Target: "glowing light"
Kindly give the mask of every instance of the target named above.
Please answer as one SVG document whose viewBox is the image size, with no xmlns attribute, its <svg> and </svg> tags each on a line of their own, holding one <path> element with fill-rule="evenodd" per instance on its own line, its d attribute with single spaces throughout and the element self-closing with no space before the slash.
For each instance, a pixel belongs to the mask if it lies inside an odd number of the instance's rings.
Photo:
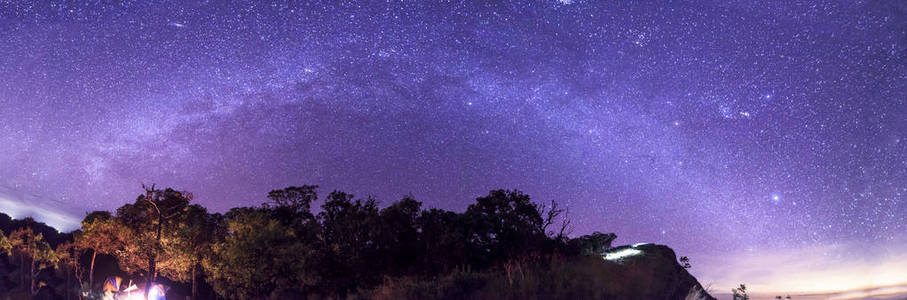
<svg viewBox="0 0 907 300">
<path fill-rule="evenodd" d="M 165 291 L 164 287 L 159 284 L 152 284 L 148 292 L 148 298 L 144 297 L 144 290 L 139 288 L 135 285 L 133 285 L 124 290 L 120 297 L 124 297 L 126 300 L 166 300 Z"/>
<path fill-rule="evenodd" d="M 126 300 L 145 300 L 142 294 L 140 293 L 130 293 L 126 298 Z"/>
<path fill-rule="evenodd" d="M 165 293 L 162 286 L 159 284 L 153 284 L 149 291 L 148 299 L 151 300 L 165 300 Z"/>
<path fill-rule="evenodd" d="M 606 253 L 604 257 L 605 260 L 620 260 L 624 258 L 637 255 L 642 254 L 642 251 L 637 249 L 631 248 L 627 248 L 612 252 Z"/>
</svg>

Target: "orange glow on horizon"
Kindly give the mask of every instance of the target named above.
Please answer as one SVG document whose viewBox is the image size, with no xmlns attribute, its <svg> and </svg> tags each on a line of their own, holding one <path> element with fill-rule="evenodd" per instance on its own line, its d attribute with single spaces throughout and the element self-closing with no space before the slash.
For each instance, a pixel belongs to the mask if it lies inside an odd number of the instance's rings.
<svg viewBox="0 0 907 300">
<path fill-rule="evenodd" d="M 722 256 L 722 260 L 706 258 L 699 259 L 699 264 L 691 271 L 705 287 L 711 285 L 711 290 L 717 294 L 726 293 L 741 283 L 745 283 L 751 293 L 783 295 L 852 292 L 902 286 L 907 286 L 907 253 L 904 244 L 893 243 L 888 245 L 831 244 L 805 247 L 799 249 L 750 251 Z M 869 247 L 871 251 L 860 251 L 859 247 Z"/>
</svg>

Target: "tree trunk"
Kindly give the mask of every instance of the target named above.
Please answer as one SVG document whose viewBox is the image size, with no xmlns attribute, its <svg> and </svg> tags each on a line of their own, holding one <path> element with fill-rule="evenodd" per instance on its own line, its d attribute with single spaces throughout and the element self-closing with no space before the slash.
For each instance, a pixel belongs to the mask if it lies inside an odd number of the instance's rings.
<svg viewBox="0 0 907 300">
<path fill-rule="evenodd" d="M 26 270 L 25 259 L 26 256 L 30 255 L 31 250 L 30 249 L 30 245 L 26 239 L 26 250 L 24 254 L 23 253 L 23 258 L 22 263 L 23 261 L 22 270 L 22 288 L 25 289 L 30 273 L 28 270 L 29 274 L 26 274 Z"/>
<path fill-rule="evenodd" d="M 147 298 L 150 292 L 151 284 L 156 278 L 157 275 L 155 262 L 156 258 L 156 253 L 152 252 L 149 263 L 149 270 L 150 268 L 149 277 L 150 275 L 149 281 L 146 285 L 145 292 L 145 297 Z M 156 230 L 156 245 L 159 246 L 161 241 L 162 225 L 164 220 L 162 214 L 160 210 L 158 210 L 158 222 Z M 152 251 L 156 251 L 156 249 L 152 249 Z M 154 207 L 157 208 L 157 206 Z"/>
<path fill-rule="evenodd" d="M 19 277 L 20 284 L 19 286 L 23 289 L 25 288 L 26 282 L 26 277 L 27 277 L 25 269 L 26 264 L 25 263 L 25 254 L 19 253 L 20 259 L 20 266 L 19 264 L 20 272 L 20 279 Z"/>
<path fill-rule="evenodd" d="M 71 288 L 71 275 L 69 271 L 68 273 L 66 269 L 64 266 L 63 273 L 66 274 L 66 289 Z M 70 300 L 71 298 L 71 293 L 69 292 L 64 292 L 66 296 L 66 300 Z"/>
<path fill-rule="evenodd" d="M 191 299 L 193 300 L 197 299 L 197 283 L 196 279 L 197 273 L 196 275 L 197 265 L 193 263 L 192 272 L 192 280 L 191 295 Z"/>
<path fill-rule="evenodd" d="M 90 265 L 89 280 L 89 290 L 93 285 L 93 270 L 94 268 L 97 251 L 93 249 L 92 252 L 93 253 L 92 256 Z"/>
<path fill-rule="evenodd" d="M 35 267 L 35 262 L 34 258 L 31 259 L 30 270 L 30 274 L 29 272 L 30 278 L 30 291 L 32 295 L 36 295 L 35 284 L 35 279 L 34 281 L 35 273 L 34 269 Z"/>
<path fill-rule="evenodd" d="M 76 260 L 74 261 L 76 262 L 73 267 L 73 274 L 77 283 L 78 289 L 76 293 L 77 297 L 79 300 L 83 300 L 82 296 L 82 292 L 84 289 L 84 283 L 82 280 L 81 265 L 80 267 L 79 260 L 80 256 L 79 254 L 75 254 L 74 256 Z"/>
</svg>

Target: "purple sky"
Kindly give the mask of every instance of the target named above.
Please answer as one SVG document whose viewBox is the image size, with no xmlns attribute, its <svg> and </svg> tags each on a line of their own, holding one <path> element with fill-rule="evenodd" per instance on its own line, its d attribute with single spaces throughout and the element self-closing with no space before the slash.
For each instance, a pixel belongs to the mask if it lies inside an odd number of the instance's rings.
<svg viewBox="0 0 907 300">
<path fill-rule="evenodd" d="M 89 210 L 111 210 L 136 198 L 143 182 L 189 190 L 200 203 L 215 211 L 261 203 L 269 190 L 292 185 L 319 184 L 323 195 L 336 188 L 361 196 L 372 195 L 385 204 L 411 193 L 427 206 L 461 211 L 478 196 L 497 188 L 517 188 L 543 203 L 554 199 L 569 208 L 576 235 L 597 231 L 618 233 L 618 243 L 663 242 L 704 265 L 729 261 L 728 253 L 847 245 L 844 256 L 868 249 L 856 245 L 898 244 L 907 238 L 907 23 L 904 3 L 886 1 L 817 3 L 724 1 L 658 4 L 628 4 L 623 1 L 543 1 L 500 4 L 444 4 L 427 1 L 362 4 L 229 4 L 219 1 L 187 5 L 147 1 L 77 6 L 45 1 L 1 2 L 0 7 L 0 200 L 0 208 L 81 217 Z"/>
</svg>

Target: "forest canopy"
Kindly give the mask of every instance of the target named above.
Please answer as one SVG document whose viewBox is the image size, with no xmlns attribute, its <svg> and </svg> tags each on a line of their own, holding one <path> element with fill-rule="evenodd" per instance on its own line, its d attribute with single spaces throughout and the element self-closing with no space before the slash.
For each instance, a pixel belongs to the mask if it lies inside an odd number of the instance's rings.
<svg viewBox="0 0 907 300">
<path fill-rule="evenodd" d="M 139 283 L 166 282 L 194 298 L 258 299 L 278 297 L 339 297 L 367 293 L 391 279 L 435 278 L 463 270 L 506 269 L 528 257 L 596 255 L 609 248 L 614 235 L 597 233 L 573 239 L 568 237 L 569 219 L 555 201 L 545 205 L 531 201 L 529 196 L 517 190 L 494 190 L 479 198 L 462 213 L 424 207 L 410 195 L 381 208 L 374 198 L 359 198 L 341 191 L 333 191 L 321 199 L 316 185 L 301 185 L 272 191 L 267 194 L 268 201 L 259 206 L 237 207 L 223 213 L 212 213 L 195 202 L 191 193 L 170 188 L 144 187 L 144 193 L 112 212 L 96 211 L 86 214 L 79 230 L 64 234 L 53 232 L 54 240 L 48 241 L 35 228 L 46 231 L 50 228 L 32 220 L 3 222 L 0 232 L 0 256 L 9 260 L 3 288 L 32 296 L 74 299 L 101 295 L 105 282 L 101 279 L 117 274 Z"/>
</svg>

